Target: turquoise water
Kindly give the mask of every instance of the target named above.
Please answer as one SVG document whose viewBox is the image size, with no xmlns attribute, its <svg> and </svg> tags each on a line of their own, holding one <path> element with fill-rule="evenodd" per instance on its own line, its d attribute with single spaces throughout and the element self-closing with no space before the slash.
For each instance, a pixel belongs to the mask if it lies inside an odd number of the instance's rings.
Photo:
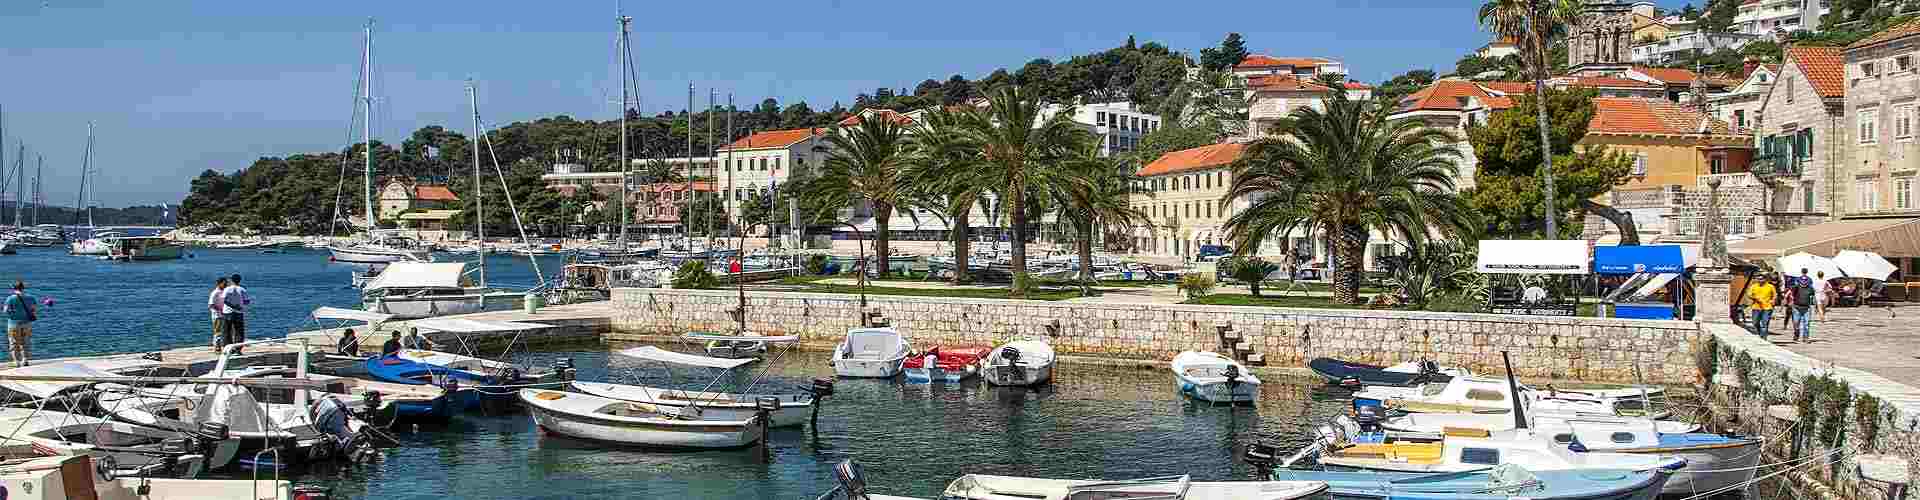
<svg viewBox="0 0 1920 500">
<path fill-rule="evenodd" d="M 401 443 L 367 464 L 300 471 L 288 479 L 333 485 L 337 498 L 406 499 L 717 498 L 726 499 L 811 499 L 833 487 L 831 465 L 850 458 L 866 466 L 874 493 L 934 497 L 951 479 L 969 473 L 1071 478 L 1122 478 L 1190 474 L 1197 480 L 1247 479 L 1253 471 L 1235 457 L 1245 444 L 1266 439 L 1290 449 L 1303 443 L 1309 426 L 1343 410 L 1348 392 L 1314 382 L 1269 377 L 1258 407 L 1212 407 L 1178 398 L 1164 369 L 1061 366 L 1054 385 L 1036 390 L 987 387 L 974 380 L 962 385 L 913 386 L 891 381 L 843 380 L 821 410 L 818 428 L 775 429 L 764 461 L 759 448 L 726 451 L 672 452 L 617 448 L 540 433 L 525 413 L 464 415 L 442 428 L 394 429 Z M 347 286 L 354 267 L 328 263 L 325 252 L 295 250 L 282 254 L 199 248 L 191 259 L 168 262 L 115 263 L 68 256 L 56 249 L 23 249 L 19 255 L 0 256 L 0 279 L 26 278 L 33 293 L 57 300 L 35 331 L 36 356 L 47 357 L 139 351 L 204 344 L 208 339 L 204 300 L 214 277 L 240 272 L 256 300 L 249 322 L 253 337 L 274 336 L 308 328 L 307 313 L 317 306 L 356 307 L 357 294 Z M 562 357 L 574 358 L 581 378 L 701 389 L 716 378 L 712 370 L 676 370 L 608 357 L 609 346 L 589 345 L 512 356 L 532 366 L 545 366 Z M 778 392 L 831 374 L 824 353 L 797 353 L 775 361 L 757 389 Z M 529 285 L 536 281 L 524 256 L 490 258 L 490 277 L 496 284 Z M 723 376 L 719 388 L 738 390 L 753 382 L 758 372 Z M 559 260 L 546 258 L 541 265 L 551 273 Z"/>
</svg>

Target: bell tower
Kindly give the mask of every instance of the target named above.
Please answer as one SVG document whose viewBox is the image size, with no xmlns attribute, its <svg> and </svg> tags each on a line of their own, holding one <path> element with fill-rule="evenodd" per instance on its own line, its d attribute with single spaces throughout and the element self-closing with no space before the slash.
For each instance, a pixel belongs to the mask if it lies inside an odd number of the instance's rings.
<svg viewBox="0 0 1920 500">
<path fill-rule="evenodd" d="M 1618 0 L 1585 0 L 1583 4 L 1581 13 L 1569 28 L 1568 49 L 1568 63 L 1569 73 L 1576 76 L 1611 76 L 1627 71 L 1631 66 L 1631 49 L 1633 26 L 1632 5 Z"/>
</svg>

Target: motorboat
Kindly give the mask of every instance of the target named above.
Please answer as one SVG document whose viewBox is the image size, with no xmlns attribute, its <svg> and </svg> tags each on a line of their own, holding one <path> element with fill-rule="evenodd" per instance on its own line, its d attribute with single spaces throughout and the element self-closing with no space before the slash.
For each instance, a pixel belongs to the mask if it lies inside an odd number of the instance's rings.
<svg viewBox="0 0 1920 500">
<path fill-rule="evenodd" d="M 769 343 L 764 336 L 754 332 L 741 332 L 736 335 L 726 335 L 695 333 L 683 335 L 688 340 L 704 342 L 704 349 L 708 356 L 719 358 L 738 359 L 758 359 L 764 357 L 768 351 Z M 790 338 L 797 342 L 797 337 L 780 337 Z"/>
<path fill-rule="evenodd" d="M 165 238 L 156 236 L 121 236 L 110 241 L 107 256 L 109 260 L 134 261 L 180 260 L 185 254 L 185 247 Z"/>
<path fill-rule="evenodd" d="M 1603 429 L 1616 429 L 1633 432 L 1650 432 L 1662 434 L 1682 434 L 1699 432 L 1701 426 L 1694 423 L 1633 417 L 1623 417 L 1608 415 L 1584 414 L 1528 410 L 1529 427 L 1539 429 L 1558 429 L 1576 426 Z M 1473 428 L 1494 431 L 1516 429 L 1516 424 L 1512 414 L 1503 413 L 1407 413 L 1386 417 L 1380 422 L 1383 428 L 1395 431 L 1441 433 L 1447 428 Z"/>
<path fill-rule="evenodd" d="M 701 391 L 597 382 L 572 382 L 572 388 L 577 391 L 602 397 L 668 407 L 681 414 L 700 415 L 707 419 L 730 420 L 745 420 L 769 409 L 770 425 L 777 427 L 800 425 L 808 421 L 810 412 L 822 398 L 832 394 L 833 382 L 829 379 L 815 379 L 812 384 L 793 393 L 734 393 L 711 390 L 735 369 L 754 362 L 752 358 L 730 358 L 707 356 L 670 351 L 652 345 L 614 351 L 616 358 L 659 363 L 670 366 L 716 369 L 721 371 Z M 798 342 L 798 336 L 754 336 L 758 341 L 773 345 L 790 345 Z M 706 338 L 723 340 L 728 337 L 709 334 L 689 334 L 691 340 Z M 762 370 L 772 370 L 769 365 Z"/>
<path fill-rule="evenodd" d="M 1388 366 L 1377 366 L 1323 357 L 1311 360 L 1307 365 L 1310 369 L 1331 383 L 1349 386 L 1359 385 L 1404 387 L 1434 382 L 1446 382 L 1457 376 L 1469 376 L 1471 372 L 1463 368 L 1443 367 L 1431 361 L 1406 362 Z"/>
<path fill-rule="evenodd" d="M 104 256 L 109 255 L 113 242 L 125 234 L 117 231 L 100 231 L 89 236 L 91 237 L 70 243 L 70 254 L 88 256 Z"/>
<path fill-rule="evenodd" d="M 1048 383 L 1052 378 L 1056 357 L 1051 345 L 1041 338 L 1017 338 L 1002 344 L 991 351 L 983 361 L 981 370 L 983 378 L 989 384 L 999 386 L 1035 386 Z"/>
<path fill-rule="evenodd" d="M 226 466 L 234 460 L 240 448 L 239 440 L 231 437 L 212 439 L 219 436 L 200 436 L 66 412 L 31 408 L 0 408 L 0 425 L 12 433 L 0 439 L 0 455 L 11 456 L 47 455 L 52 456 L 88 456 L 98 460 L 116 475 L 189 478 L 198 476 L 201 472 Z"/>
<path fill-rule="evenodd" d="M 872 327 L 851 329 L 844 340 L 835 349 L 831 359 L 837 377 L 878 378 L 890 378 L 900 373 L 904 362 L 911 352 L 911 347 L 904 335 L 892 327 Z"/>
<path fill-rule="evenodd" d="M 114 467 L 100 468 L 102 461 L 89 456 L 61 455 L 10 459 L 0 463 L 0 491 L 17 492 L 18 498 L 57 500 L 68 499 L 113 500 L 239 500 L 325 498 L 326 488 L 308 485 L 296 486 L 287 481 L 271 479 L 245 480 L 176 479 L 139 476 L 121 476 L 114 473 Z"/>
<path fill-rule="evenodd" d="M 1320 481 L 1328 484 L 1328 500 L 1380 500 L 1389 499 L 1452 500 L 1655 500 L 1673 475 L 1665 470 L 1583 469 L 1579 470 L 1533 471 L 1510 464 L 1474 472 L 1429 474 L 1415 473 L 1309 471 L 1281 469 L 1274 471 L 1270 477 L 1276 480 Z"/>
<path fill-rule="evenodd" d="M 393 230 L 372 230 L 364 240 L 339 242 L 326 246 L 331 255 L 330 259 L 335 262 L 368 264 L 373 263 L 418 262 L 432 262 L 432 247 L 416 241 Z"/>
<path fill-rule="evenodd" d="M 1199 400 L 1215 403 L 1250 403 L 1258 400 L 1261 381 L 1253 375 L 1239 362 L 1217 353 L 1197 351 L 1186 351 L 1177 355 L 1171 362 L 1171 369 L 1174 375 L 1177 389 L 1181 393 Z"/>
<path fill-rule="evenodd" d="M 1283 480 L 1263 481 L 1195 482 L 1187 475 L 1121 480 L 1067 480 L 971 474 L 963 476 L 949 483 L 939 497 L 943 500 L 1059 500 L 1102 499 L 1221 500 L 1276 500 L 1321 499 L 1328 488 L 1327 482 Z M 869 493 L 864 468 L 848 460 L 835 465 L 833 473 L 837 486 L 819 499 L 875 500 L 914 500 L 910 498 Z"/>
<path fill-rule="evenodd" d="M 466 263 L 395 262 L 388 265 L 379 275 L 363 287 L 362 300 L 365 310 L 391 315 L 396 319 L 413 319 L 478 312 L 484 310 L 489 300 L 495 304 L 512 303 L 523 297 L 525 293 L 509 292 L 472 284 L 466 274 Z"/>
<path fill-rule="evenodd" d="M 1476 471 L 1505 464 L 1518 465 L 1532 471 L 1598 469 L 1651 470 L 1677 470 L 1687 465 L 1685 460 L 1673 454 L 1635 454 L 1611 452 L 1577 452 L 1554 442 L 1551 435 L 1525 428 L 1494 432 L 1481 429 L 1448 428 L 1443 434 L 1389 431 L 1378 426 L 1376 408 L 1362 407 L 1355 417 L 1341 415 L 1319 430 L 1319 463 L 1327 470 L 1428 473 Z"/>
<path fill-rule="evenodd" d="M 1514 390 L 1505 380 L 1476 376 L 1462 376 L 1443 382 L 1429 382 L 1410 387 L 1367 386 L 1353 395 L 1356 406 L 1376 405 L 1409 412 L 1444 413 L 1505 412 L 1513 408 Z M 1584 391 L 1537 390 L 1520 386 L 1521 397 L 1526 399 L 1531 410 L 1541 411 L 1663 418 L 1668 415 L 1663 391 L 1657 388 Z"/>
<path fill-rule="evenodd" d="M 937 346 L 903 360 L 902 369 L 908 382 L 925 384 L 940 380 L 949 383 L 958 383 L 979 374 L 983 358 L 994 349 L 983 346 L 951 347 Z"/>
<path fill-rule="evenodd" d="M 1585 415 L 1527 411 L 1528 428 L 1550 436 L 1554 443 L 1576 452 L 1588 451 L 1653 455 L 1675 455 L 1685 460 L 1686 464 L 1667 485 L 1667 493 L 1687 493 L 1717 491 L 1750 481 L 1753 477 L 1761 456 L 1762 439 L 1700 432 L 1700 426 L 1691 423 L 1655 420 L 1642 417 L 1621 417 L 1605 415 Z M 1474 429 L 1501 431 L 1515 429 L 1516 422 L 1510 414 L 1447 414 L 1415 413 L 1386 418 L 1380 422 L 1381 428 L 1390 431 L 1420 433 L 1444 433 L 1450 430 Z"/>
<path fill-rule="evenodd" d="M 686 449 L 723 449 L 749 446 L 763 438 L 764 428 L 758 416 L 742 420 L 709 419 L 694 411 L 682 412 L 672 407 L 608 398 L 590 394 L 537 389 L 521 389 L 518 396 L 537 425 L 548 432 L 573 438 L 633 446 Z"/>
</svg>

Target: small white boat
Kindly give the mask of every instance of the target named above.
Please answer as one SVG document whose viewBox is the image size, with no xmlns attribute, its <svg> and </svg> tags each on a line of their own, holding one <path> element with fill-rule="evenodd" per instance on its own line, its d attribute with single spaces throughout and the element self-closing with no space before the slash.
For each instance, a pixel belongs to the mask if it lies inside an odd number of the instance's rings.
<svg viewBox="0 0 1920 500">
<path fill-rule="evenodd" d="M 693 333 L 683 335 L 687 340 L 705 341 L 704 348 L 708 356 L 719 358 L 736 359 L 758 359 L 764 357 L 767 353 L 769 344 L 760 334 L 752 332 L 742 332 L 737 335 L 720 335 Z"/>
<path fill-rule="evenodd" d="M 108 255 L 114 242 L 124 234 L 116 231 L 105 231 L 96 233 L 84 240 L 74 242 L 70 244 L 70 255 L 102 256 Z"/>
<path fill-rule="evenodd" d="M 1035 386 L 1048 383 L 1052 378 L 1056 357 L 1051 345 L 1041 338 L 1019 338 L 1000 345 L 989 353 L 983 364 L 982 376 L 990 384 L 1000 386 Z"/>
<path fill-rule="evenodd" d="M 892 327 L 854 328 L 847 333 L 845 340 L 836 347 L 831 362 L 837 377 L 888 378 L 900 374 L 903 362 L 911 352 L 911 346 L 903 335 Z"/>
<path fill-rule="evenodd" d="M 121 237 L 111 240 L 106 257 L 111 260 L 132 261 L 148 261 L 181 259 L 186 252 L 184 246 L 158 236 L 143 236 L 141 237 Z"/>
<path fill-rule="evenodd" d="M 702 449 L 737 448 L 751 445 L 763 438 L 763 428 L 757 417 L 744 420 L 708 420 L 690 412 L 682 413 L 669 407 L 608 398 L 587 394 L 534 389 L 521 389 L 519 396 L 524 406 L 528 408 L 536 424 L 549 432 L 574 438 L 626 445 L 667 448 Z"/>
<path fill-rule="evenodd" d="M 1513 389 L 1505 380 L 1476 376 L 1455 377 L 1445 382 L 1431 382 L 1410 387 L 1367 386 L 1353 395 L 1357 406 L 1378 405 L 1410 412 L 1437 413 L 1509 412 L 1513 407 Z M 1668 416 L 1663 390 L 1647 389 L 1644 403 L 1638 389 L 1623 389 L 1600 391 L 1556 391 L 1530 390 L 1523 387 L 1521 391 L 1531 411 L 1661 418 Z"/>
<path fill-rule="evenodd" d="M 1171 363 L 1171 369 L 1174 374 L 1177 389 L 1183 394 L 1205 401 L 1217 403 L 1231 403 L 1252 402 L 1258 400 L 1261 381 L 1247 370 L 1245 366 L 1230 358 L 1213 352 L 1185 351 L 1176 356 Z"/>
<path fill-rule="evenodd" d="M 1330 487 L 1325 481 L 1256 481 L 1192 482 L 1188 475 L 1122 480 L 1069 480 L 969 474 L 952 481 L 939 496 L 943 500 L 1055 500 L 1110 499 L 1209 500 L 1297 500 L 1322 498 Z M 913 500 L 908 497 L 868 494 L 864 470 L 848 461 L 835 465 L 834 476 L 838 485 L 834 491 L 819 498 L 861 498 L 875 500 Z"/>
<path fill-rule="evenodd" d="M 570 384 L 575 391 L 600 397 L 680 409 L 676 413 L 699 415 L 702 419 L 725 420 L 750 420 L 758 414 L 757 402 L 760 397 L 775 397 L 779 402 L 779 409 L 772 412 L 771 427 L 801 426 L 807 422 L 814 399 L 810 394 L 746 394 L 691 391 L 609 383 L 575 381 Z"/>
<path fill-rule="evenodd" d="M 289 481 L 268 479 L 248 480 L 164 479 L 160 478 L 103 476 L 97 471 L 95 459 L 85 456 L 50 456 L 9 460 L 0 463 L 0 491 L 18 492 L 16 498 L 55 500 L 78 499 L 111 500 L 249 500 L 301 498 Z M 324 489 L 312 490 L 304 485 L 299 491 L 316 492 Z"/>
<path fill-rule="evenodd" d="M 331 254 L 330 259 L 337 262 L 354 263 L 432 262 L 431 245 L 424 245 L 393 230 L 376 230 L 369 233 L 367 240 L 356 242 L 340 242 L 326 246 Z"/>
<path fill-rule="evenodd" d="M 486 287 L 470 286 L 465 276 L 466 263 L 394 262 L 363 288 L 362 299 L 365 310 L 390 315 L 395 319 L 414 319 L 481 312 L 490 300 L 495 303 L 513 303 L 523 297 L 523 293 L 506 292 Z"/>
</svg>

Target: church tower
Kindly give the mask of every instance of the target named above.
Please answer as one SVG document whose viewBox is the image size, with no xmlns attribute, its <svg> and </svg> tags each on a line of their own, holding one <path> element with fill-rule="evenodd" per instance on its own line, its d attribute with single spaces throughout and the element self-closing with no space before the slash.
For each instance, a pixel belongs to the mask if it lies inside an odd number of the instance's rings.
<svg viewBox="0 0 1920 500">
<path fill-rule="evenodd" d="M 1632 5 L 1619 0 L 1585 0 L 1580 15 L 1569 28 L 1568 49 L 1568 66 L 1570 74 L 1577 76 L 1612 76 L 1630 70 L 1633 22 Z"/>
</svg>

